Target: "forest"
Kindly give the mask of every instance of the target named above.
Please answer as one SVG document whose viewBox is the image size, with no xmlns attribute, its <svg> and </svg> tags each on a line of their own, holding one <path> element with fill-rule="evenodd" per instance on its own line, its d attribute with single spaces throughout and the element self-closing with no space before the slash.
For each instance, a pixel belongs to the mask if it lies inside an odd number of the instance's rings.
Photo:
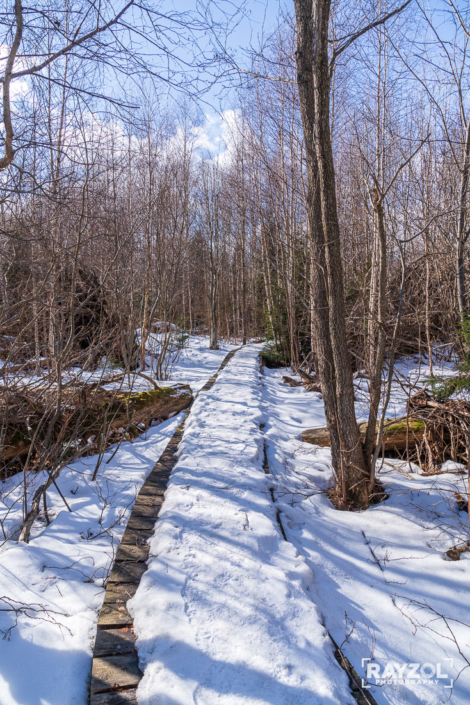
<svg viewBox="0 0 470 705">
<path fill-rule="evenodd" d="M 201 1 L 126 0 L 4 0 L 0 17 L 0 269 L 0 705 L 115 705 L 119 703 L 227 705 L 342 703 L 467 703 L 470 672 L 468 592 L 470 453 L 470 6 L 466 0 L 385 0 Z M 31 683 L 22 682 L 20 663 L 32 663 Z"/>
</svg>

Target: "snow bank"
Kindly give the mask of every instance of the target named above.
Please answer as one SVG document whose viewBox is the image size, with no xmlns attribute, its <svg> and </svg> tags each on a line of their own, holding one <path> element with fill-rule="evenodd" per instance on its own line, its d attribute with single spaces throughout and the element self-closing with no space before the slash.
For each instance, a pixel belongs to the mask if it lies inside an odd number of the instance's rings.
<svg viewBox="0 0 470 705">
<path fill-rule="evenodd" d="M 470 659 L 470 607 L 468 596 L 470 573 L 470 553 L 463 553 L 459 562 L 446 561 L 445 550 L 469 538 L 468 514 L 460 513 L 452 499 L 456 490 L 465 492 L 466 475 L 450 474 L 452 464 L 446 467 L 446 474 L 427 478 L 410 471 L 408 464 L 387 460 L 380 475 L 390 496 L 386 502 L 362 512 L 337 512 L 322 492 L 333 483 L 330 450 L 302 443 L 299 430 L 325 425 L 323 403 L 319 395 L 288 387 L 281 382 L 283 371 L 263 369 L 263 396 L 266 413 L 267 452 L 270 470 L 277 480 L 275 493 L 286 535 L 304 557 L 314 576 L 313 595 L 325 618 L 325 624 L 338 644 L 345 642 L 343 651 L 361 677 L 366 675 L 367 659 L 378 665 L 382 675 L 389 661 L 397 665 L 419 663 L 418 677 L 408 678 L 408 683 L 390 682 L 370 689 L 377 703 L 399 705 L 424 703 L 431 705 L 447 702 L 458 705 L 469 702 L 470 668 L 457 677 L 467 663 L 458 648 Z M 433 684 L 420 674 L 423 664 L 428 664 L 423 673 L 441 672 L 449 678 L 434 678 Z M 394 398 L 395 407 L 399 408 L 403 400 Z M 410 670 L 407 666 L 403 672 L 406 677 Z"/>
<path fill-rule="evenodd" d="M 145 672 L 137 693 L 141 705 L 187 705 L 194 702 L 203 705 L 267 704 L 272 705 L 353 703 L 345 674 L 337 664 L 319 612 L 311 600 L 312 576 L 303 558 L 281 535 L 270 493 L 271 481 L 263 471 L 263 440 L 259 429 L 261 396 L 257 347 L 249 346 L 240 350 L 221 374 L 211 391 L 203 394 L 195 401 L 180 448 L 180 459 L 173 472 L 151 546 L 149 568 L 128 607 L 134 619 L 139 657 Z"/>
</svg>

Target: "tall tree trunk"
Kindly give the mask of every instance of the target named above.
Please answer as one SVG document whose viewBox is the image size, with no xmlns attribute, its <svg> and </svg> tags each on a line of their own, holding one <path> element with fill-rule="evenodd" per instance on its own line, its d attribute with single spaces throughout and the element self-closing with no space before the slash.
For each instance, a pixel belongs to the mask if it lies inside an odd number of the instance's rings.
<svg viewBox="0 0 470 705">
<path fill-rule="evenodd" d="M 217 288 L 218 284 L 217 279 L 217 273 L 213 271 L 211 272 L 210 291 L 210 340 L 209 349 L 214 350 L 219 350 L 218 341 L 218 323 L 217 294 Z"/>
<path fill-rule="evenodd" d="M 373 333 L 372 348 L 374 352 L 374 357 L 370 373 L 370 399 L 369 416 L 364 449 L 365 458 L 371 457 L 375 447 L 377 418 L 382 388 L 382 374 L 385 356 L 386 336 L 386 286 L 387 264 L 386 258 L 387 248 L 383 201 L 377 194 L 374 198 L 373 205 L 376 224 L 377 238 L 377 271 L 372 273 L 376 283 L 376 309 L 371 313 L 375 316 L 376 328 Z"/>
<path fill-rule="evenodd" d="M 353 379 L 349 354 L 347 347 L 342 265 L 334 167 L 329 118 L 330 84 L 328 46 L 328 31 L 330 4 L 328 0 L 295 0 L 297 31 L 297 79 L 306 151 L 308 179 L 308 223 L 312 244 L 312 283 L 313 313 L 319 374 L 324 397 L 326 418 L 332 441 L 332 458 L 340 491 L 344 498 L 368 504 L 369 467 L 364 455 L 355 416 Z"/>
<path fill-rule="evenodd" d="M 468 237 L 466 230 L 467 219 L 466 216 L 470 168 L 470 119 L 468 119 L 466 127 L 464 153 L 464 157 L 461 172 L 459 208 L 457 223 L 457 286 L 459 310 L 461 322 L 464 323 L 468 315 L 467 306 L 468 307 L 465 277 L 465 250 Z"/>
</svg>

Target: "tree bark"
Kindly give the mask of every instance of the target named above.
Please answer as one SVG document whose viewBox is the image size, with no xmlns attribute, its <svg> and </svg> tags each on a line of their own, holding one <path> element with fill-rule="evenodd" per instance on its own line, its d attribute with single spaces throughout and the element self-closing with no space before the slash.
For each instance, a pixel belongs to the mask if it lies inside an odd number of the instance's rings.
<svg viewBox="0 0 470 705">
<path fill-rule="evenodd" d="M 463 164 L 461 172 L 460 188 L 459 209 L 457 221 L 457 285 L 458 301 L 461 324 L 465 323 L 468 313 L 467 309 L 468 307 L 465 276 L 465 252 L 468 235 L 466 232 L 466 220 L 467 202 L 470 171 L 470 119 L 468 119 L 466 127 Z"/>
<path fill-rule="evenodd" d="M 21 0 L 15 0 L 14 12 L 15 16 L 16 29 L 11 49 L 6 62 L 4 78 L 3 79 L 3 118 L 5 129 L 5 136 L 4 155 L 0 160 L 0 171 L 8 167 L 13 161 L 15 154 L 13 147 L 13 142 L 14 134 L 11 115 L 10 86 L 14 63 L 22 39 L 23 27 L 23 20 Z"/>
<path fill-rule="evenodd" d="M 376 194 L 373 201 L 373 206 L 376 223 L 377 235 L 377 264 L 376 280 L 376 330 L 373 330 L 373 340 L 371 340 L 371 346 L 374 351 L 373 365 L 370 371 L 370 403 L 368 424 L 364 448 L 365 458 L 371 457 L 375 447 L 377 418 L 382 387 L 382 374 L 385 356 L 386 336 L 386 295 L 387 263 L 386 259 L 387 249 L 386 233 L 385 229 L 383 199 Z"/>
<path fill-rule="evenodd" d="M 307 159 L 308 187 L 307 205 L 309 234 L 311 238 L 313 323 L 315 332 L 318 369 L 325 405 L 325 412 L 331 440 L 332 456 L 338 487 L 345 499 L 352 499 L 364 504 L 368 504 L 368 484 L 370 472 L 364 454 L 355 417 L 353 380 L 349 353 L 347 348 L 343 277 L 334 167 L 329 120 L 330 83 L 328 45 L 328 33 L 330 4 L 328 0 L 295 0 L 297 31 L 297 79 Z"/>
</svg>

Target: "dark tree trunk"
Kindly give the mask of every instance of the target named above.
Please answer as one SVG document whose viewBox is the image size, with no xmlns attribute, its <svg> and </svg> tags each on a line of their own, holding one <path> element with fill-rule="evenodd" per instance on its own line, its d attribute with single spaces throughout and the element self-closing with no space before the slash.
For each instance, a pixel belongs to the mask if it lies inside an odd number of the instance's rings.
<svg viewBox="0 0 470 705">
<path fill-rule="evenodd" d="M 212 265 L 210 289 L 210 340 L 209 349 L 214 350 L 219 350 L 218 339 L 218 327 L 217 294 L 218 285 L 217 276 Z"/>
<path fill-rule="evenodd" d="M 458 238 L 457 243 L 457 289 L 459 310 L 461 323 L 465 324 L 468 314 L 468 307 L 466 287 L 465 256 L 465 252 L 468 238 L 468 234 L 466 230 L 467 212 L 467 204 L 470 169 L 470 118 L 467 123 L 463 163 L 461 172 L 460 193 L 459 209 L 457 221 Z"/>
<path fill-rule="evenodd" d="M 308 185 L 308 227 L 311 240 L 313 321 L 318 369 L 325 405 L 325 411 L 331 439 L 332 457 L 338 485 L 344 497 L 367 505 L 370 469 L 364 455 L 355 416 L 353 379 L 346 337 L 346 321 L 339 225 L 337 211 L 335 178 L 329 119 L 330 83 L 328 46 L 328 32 L 330 4 L 327 0 L 295 0 L 297 31 L 297 79 L 307 159 Z"/>
</svg>

